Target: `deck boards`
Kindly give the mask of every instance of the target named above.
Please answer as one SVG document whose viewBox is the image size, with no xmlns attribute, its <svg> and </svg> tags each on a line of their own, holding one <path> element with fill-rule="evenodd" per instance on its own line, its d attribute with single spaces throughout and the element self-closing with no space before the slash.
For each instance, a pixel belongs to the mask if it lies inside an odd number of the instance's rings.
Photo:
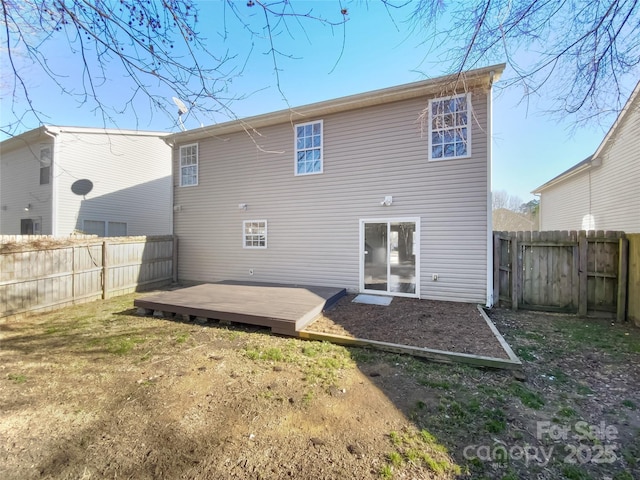
<svg viewBox="0 0 640 480">
<path fill-rule="evenodd" d="M 133 302 L 136 307 L 173 313 L 270 327 L 274 333 L 295 336 L 318 316 L 322 310 L 331 306 L 347 292 L 344 288 L 313 286 L 237 282 L 229 281 L 219 283 L 198 285 L 177 290 L 163 292 L 137 299 Z"/>
</svg>

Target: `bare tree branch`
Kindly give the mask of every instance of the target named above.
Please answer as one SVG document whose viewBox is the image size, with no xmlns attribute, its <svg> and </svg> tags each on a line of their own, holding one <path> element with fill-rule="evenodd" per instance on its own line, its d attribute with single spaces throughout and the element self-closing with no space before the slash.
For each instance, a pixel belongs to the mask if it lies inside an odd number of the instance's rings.
<svg viewBox="0 0 640 480">
<path fill-rule="evenodd" d="M 252 95 L 250 91 L 237 95 L 229 94 L 231 83 L 244 72 L 252 55 L 268 54 L 279 95 L 287 102 L 282 82 L 282 62 L 299 58 L 288 40 L 299 36 L 311 44 L 314 40 L 307 30 L 310 25 L 323 25 L 332 31 L 340 26 L 342 46 L 331 72 L 341 60 L 349 39 L 346 26 L 350 13 L 348 0 L 335 0 L 317 12 L 300 0 L 224 0 L 221 30 L 208 39 L 198 30 L 199 12 L 194 0 L 2 0 L 0 39 L 7 66 L 3 76 L 3 105 L 8 103 L 14 118 L 0 130 L 13 133 L 44 123 L 46 117 L 31 92 L 30 77 L 46 78 L 62 93 L 99 116 L 105 126 L 114 124 L 118 115 L 130 114 L 140 123 L 139 108 L 166 113 L 177 127 L 173 106 L 166 100 L 174 95 L 185 101 L 193 118 L 236 118 L 232 105 L 234 101 Z M 395 28 L 400 29 L 391 13 L 406 12 L 411 26 L 409 33 L 422 35 L 421 44 L 439 55 L 436 59 L 425 53 L 425 58 L 459 74 L 478 65 L 507 60 L 512 73 L 503 77 L 502 87 L 521 87 L 524 99 L 534 95 L 549 99 L 551 113 L 586 122 L 620 109 L 629 92 L 624 91 L 628 79 L 640 76 L 640 0 L 371 0 L 363 5 L 381 4 Z M 51 44 L 68 46 L 70 71 L 64 71 L 47 56 Z M 116 85 L 121 98 L 118 105 L 111 104 L 104 92 Z M 443 54 L 442 45 L 450 46 Z"/>
</svg>

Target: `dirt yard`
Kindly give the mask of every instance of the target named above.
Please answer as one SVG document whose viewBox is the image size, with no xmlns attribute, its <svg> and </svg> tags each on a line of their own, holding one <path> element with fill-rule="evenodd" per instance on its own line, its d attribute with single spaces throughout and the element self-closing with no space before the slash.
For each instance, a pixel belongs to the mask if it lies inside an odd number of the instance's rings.
<svg viewBox="0 0 640 480">
<path fill-rule="evenodd" d="M 132 295 L 0 324 L 0 479 L 70 478 L 321 479 L 535 478 L 548 479 L 640 479 L 640 331 L 630 326 L 566 316 L 496 310 L 489 314 L 524 362 L 525 382 L 509 372 L 427 362 L 406 356 L 273 336 L 263 329 L 135 316 Z M 394 320 L 412 313 L 395 302 L 381 314 L 371 315 L 390 326 Z M 456 321 L 454 308 L 427 317 L 446 331 Z M 450 335 L 466 336 L 463 324 Z"/>
<path fill-rule="evenodd" d="M 310 331 L 433 349 L 461 353 L 508 359 L 508 356 L 474 304 L 435 301 L 398 297 L 394 298 L 389 307 L 357 303 L 353 303 L 354 295 L 347 295 L 341 299 L 335 307 L 327 311 L 317 320 L 305 329 Z"/>
</svg>

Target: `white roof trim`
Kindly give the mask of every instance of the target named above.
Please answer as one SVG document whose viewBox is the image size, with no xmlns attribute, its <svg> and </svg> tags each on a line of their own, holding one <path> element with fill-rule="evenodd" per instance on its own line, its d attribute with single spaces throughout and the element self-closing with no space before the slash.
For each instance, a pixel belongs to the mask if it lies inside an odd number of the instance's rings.
<svg viewBox="0 0 640 480">
<path fill-rule="evenodd" d="M 640 109 L 640 81 L 631 94 L 625 105 L 593 155 L 587 159 L 583 160 L 567 170 L 542 185 L 531 191 L 532 194 L 539 194 L 543 191 L 573 176 L 593 167 L 600 166 L 602 162 L 600 156 L 619 127 L 626 117 L 628 112 L 633 108 L 636 103 Z"/>
<path fill-rule="evenodd" d="M 167 132 L 126 130 L 112 129 L 85 127 L 74 127 L 47 125 L 44 125 L 37 128 L 33 129 L 0 142 L 0 151 L 7 152 L 25 146 L 32 142 L 36 141 L 45 134 L 56 135 L 61 133 L 78 134 L 124 135 L 128 136 L 147 137 L 151 136 L 161 138 L 170 134 Z"/>
<path fill-rule="evenodd" d="M 639 81 L 620 113 L 601 143 L 592 157 L 594 159 L 598 158 L 608 143 L 609 141 L 626 117 L 628 111 L 632 109 L 632 105 L 640 101 L 640 81 Z"/>
<path fill-rule="evenodd" d="M 440 95 L 452 90 L 459 86 L 470 87 L 485 86 L 489 88 L 492 82 L 497 81 L 505 68 L 505 64 L 499 64 L 458 74 L 449 75 L 407 84 L 358 94 L 259 115 L 177 133 L 165 137 L 165 141 L 171 144 L 192 142 L 212 136 L 232 133 L 285 123 L 292 123 L 308 120 L 329 114 L 398 101 L 428 95 L 436 94 Z"/>
</svg>

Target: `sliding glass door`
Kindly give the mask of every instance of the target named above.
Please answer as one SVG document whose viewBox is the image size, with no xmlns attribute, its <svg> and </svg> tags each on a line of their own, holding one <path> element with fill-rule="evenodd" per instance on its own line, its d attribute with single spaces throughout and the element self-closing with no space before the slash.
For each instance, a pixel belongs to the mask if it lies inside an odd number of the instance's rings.
<svg viewBox="0 0 640 480">
<path fill-rule="evenodd" d="M 390 294 L 404 296 L 418 296 L 417 268 L 418 264 L 418 221 L 410 221 L 404 220 L 361 220 L 361 262 L 362 267 L 361 290 L 365 292 Z"/>
</svg>

